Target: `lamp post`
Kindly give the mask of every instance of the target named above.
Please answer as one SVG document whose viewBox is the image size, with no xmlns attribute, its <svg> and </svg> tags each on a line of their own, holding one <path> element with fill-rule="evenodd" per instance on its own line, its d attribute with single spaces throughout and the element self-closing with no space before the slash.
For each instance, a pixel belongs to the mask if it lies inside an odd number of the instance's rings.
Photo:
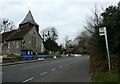
<svg viewBox="0 0 120 84">
<path fill-rule="evenodd" d="M 108 45 L 107 32 L 106 27 L 102 27 L 104 28 L 99 28 L 100 37 L 101 36 L 105 36 L 106 47 L 107 51 L 108 63 L 109 70 L 111 70 L 110 59 L 109 49 Z"/>
</svg>

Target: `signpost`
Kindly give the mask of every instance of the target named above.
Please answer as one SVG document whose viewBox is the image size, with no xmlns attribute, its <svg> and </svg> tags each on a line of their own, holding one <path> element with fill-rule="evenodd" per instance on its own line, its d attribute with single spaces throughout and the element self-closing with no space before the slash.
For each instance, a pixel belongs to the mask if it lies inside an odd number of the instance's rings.
<svg viewBox="0 0 120 84">
<path fill-rule="evenodd" d="M 111 69 L 110 60 L 109 49 L 108 45 L 107 34 L 106 27 L 102 27 L 104 28 L 99 28 L 99 32 L 100 36 L 104 36 L 105 34 L 105 39 L 107 52 L 108 60 L 108 66 L 110 71 Z"/>
</svg>

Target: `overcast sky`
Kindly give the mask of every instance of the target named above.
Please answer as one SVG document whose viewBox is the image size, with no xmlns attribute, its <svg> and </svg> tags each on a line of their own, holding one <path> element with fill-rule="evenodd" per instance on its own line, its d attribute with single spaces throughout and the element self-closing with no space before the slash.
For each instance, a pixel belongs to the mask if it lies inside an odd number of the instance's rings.
<svg viewBox="0 0 120 84">
<path fill-rule="evenodd" d="M 105 8 L 112 4 L 112 5 L 116 5 L 117 4 L 119 0 L 84 0 L 0 0 L 0 18 L 6 18 L 14 22 L 17 28 L 18 28 L 19 23 L 22 21 L 30 9 L 35 20 L 39 25 L 40 27 L 40 31 L 45 28 L 53 26 L 56 27 L 57 30 L 59 34 L 59 37 L 58 42 L 63 44 L 65 36 L 67 35 L 72 39 L 77 36 L 77 34 L 83 30 L 84 30 L 84 26 L 86 21 L 87 16 L 90 16 L 92 11 L 96 4 L 99 8 L 103 7 Z"/>
</svg>

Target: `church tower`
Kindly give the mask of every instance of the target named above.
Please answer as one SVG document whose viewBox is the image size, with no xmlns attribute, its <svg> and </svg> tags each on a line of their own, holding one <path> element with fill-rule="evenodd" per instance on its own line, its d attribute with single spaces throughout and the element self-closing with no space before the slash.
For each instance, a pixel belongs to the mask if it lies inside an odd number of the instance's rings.
<svg viewBox="0 0 120 84">
<path fill-rule="evenodd" d="M 35 21 L 30 10 L 29 11 L 23 21 L 19 24 L 19 28 L 21 29 L 26 27 L 30 27 L 30 28 L 34 26 L 36 27 L 37 32 L 39 32 L 39 26 Z"/>
</svg>

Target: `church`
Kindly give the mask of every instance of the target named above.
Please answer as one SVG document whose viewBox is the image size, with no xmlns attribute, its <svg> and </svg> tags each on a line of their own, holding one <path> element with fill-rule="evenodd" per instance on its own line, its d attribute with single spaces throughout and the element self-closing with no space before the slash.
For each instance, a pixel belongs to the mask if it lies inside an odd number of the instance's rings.
<svg viewBox="0 0 120 84">
<path fill-rule="evenodd" d="M 37 52 L 41 53 L 44 52 L 44 46 L 42 38 L 40 34 L 39 33 L 39 26 L 35 21 L 30 10 L 29 11 L 23 21 L 19 24 L 19 28 L 18 29 L 3 33 L 2 34 L 2 53 L 3 55 L 10 54 L 15 54 L 20 55 L 22 51 L 27 51 L 28 55 L 34 53 L 32 52 Z"/>
</svg>

